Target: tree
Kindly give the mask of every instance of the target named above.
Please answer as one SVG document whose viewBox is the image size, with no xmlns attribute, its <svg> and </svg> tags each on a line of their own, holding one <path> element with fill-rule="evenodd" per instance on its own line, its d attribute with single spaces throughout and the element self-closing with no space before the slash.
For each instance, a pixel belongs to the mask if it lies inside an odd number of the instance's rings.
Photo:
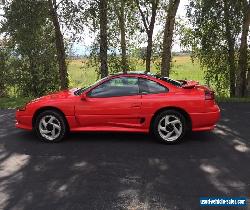
<svg viewBox="0 0 250 210">
<path fill-rule="evenodd" d="M 4 48 L 3 43 L 0 43 L 0 97 L 6 96 L 7 95 L 7 91 L 8 79 L 7 80 L 8 74 L 8 68 L 9 52 Z"/>
<path fill-rule="evenodd" d="M 61 87 L 62 90 L 68 88 L 68 82 L 69 84 L 68 77 L 67 66 L 66 62 L 66 58 L 65 47 L 62 33 L 60 27 L 57 11 L 58 6 L 56 0 L 48 0 L 49 9 L 50 11 L 51 19 L 53 23 L 55 35 L 55 43 L 57 51 L 57 58 L 59 66 L 60 81 Z"/>
<path fill-rule="evenodd" d="M 152 54 L 153 42 L 153 35 L 156 18 L 158 6 L 159 4 L 159 0 L 149 0 L 142 2 L 139 0 L 135 0 L 136 3 L 139 10 L 140 14 L 143 24 L 145 30 L 147 35 L 147 41 L 146 60 L 146 72 L 150 72 L 150 67 Z M 146 10 L 146 12 L 143 12 L 143 8 L 147 9 Z M 151 12 L 151 17 L 150 19 L 150 14 Z"/>
<path fill-rule="evenodd" d="M 249 31 L 250 19 L 250 1 L 244 0 L 243 2 L 244 6 L 243 13 L 243 20 L 241 36 L 241 41 L 239 51 L 238 71 L 237 73 L 236 92 L 236 96 L 241 97 L 245 96 L 247 93 L 247 83 L 246 79 L 247 75 L 248 63 L 247 65 L 248 59 L 248 46 L 247 39 Z"/>
<path fill-rule="evenodd" d="M 248 66 L 247 78 L 246 85 L 246 91 L 245 96 L 250 97 L 250 66 Z"/>
<path fill-rule="evenodd" d="M 108 50 L 107 31 L 107 22 L 108 24 L 107 15 L 108 0 L 100 0 L 99 3 L 99 18 L 100 36 L 100 62 L 101 62 L 100 66 L 101 78 L 108 76 L 108 67 L 107 60 L 108 56 L 107 52 Z"/>
<path fill-rule="evenodd" d="M 175 18 L 178 8 L 180 1 L 181 0 L 170 0 L 168 5 L 166 19 L 164 31 L 163 44 L 162 55 L 161 74 L 163 76 L 169 76 L 171 60 L 171 53 L 173 34 L 175 22 Z"/>
<path fill-rule="evenodd" d="M 237 40 L 241 33 L 241 29 L 243 17 L 243 10 L 244 6 L 242 0 L 213 0 L 209 1 L 191 0 L 187 12 L 187 16 L 192 26 L 183 30 L 182 45 L 187 46 L 192 49 L 193 58 L 198 58 L 202 66 L 205 70 L 205 79 L 207 84 L 213 86 L 219 95 L 227 96 L 229 94 L 232 98 L 235 94 L 235 78 L 237 66 L 238 53 L 238 44 Z"/>
<path fill-rule="evenodd" d="M 125 23 L 125 1 L 127 0 L 118 0 L 120 1 L 114 0 L 113 2 L 115 10 L 116 15 L 118 18 L 120 34 L 121 55 L 121 63 L 124 74 L 125 73 L 127 72 L 129 67 L 128 63 L 127 54 L 126 34 Z"/>
<path fill-rule="evenodd" d="M 55 59 L 56 51 L 53 41 L 55 39 L 54 34 L 50 32 L 54 30 L 52 24 L 48 19 L 49 18 L 47 1 L 39 1 L 25 0 L 21 1 L 17 0 L 13 0 L 5 6 L 4 11 L 5 9 L 4 20 L 0 32 L 5 38 L 6 42 L 4 46 L 5 60 L 1 65 L 7 67 L 0 70 L 8 71 L 6 75 L 10 78 L 7 85 L 12 87 L 17 93 L 23 96 L 39 96 L 44 94 L 44 93 L 57 90 L 59 86 L 57 63 Z"/>
<path fill-rule="evenodd" d="M 227 55 L 229 70 L 230 89 L 229 91 L 230 93 L 231 98 L 235 96 L 235 84 L 236 80 L 235 73 L 236 66 L 235 59 L 235 41 L 236 41 L 233 33 L 232 30 L 233 27 L 232 22 L 230 19 L 231 12 L 230 9 L 230 2 L 226 0 L 224 0 L 223 3 L 224 20 L 225 32 L 225 37 L 227 42 L 228 50 L 228 57 Z"/>
</svg>

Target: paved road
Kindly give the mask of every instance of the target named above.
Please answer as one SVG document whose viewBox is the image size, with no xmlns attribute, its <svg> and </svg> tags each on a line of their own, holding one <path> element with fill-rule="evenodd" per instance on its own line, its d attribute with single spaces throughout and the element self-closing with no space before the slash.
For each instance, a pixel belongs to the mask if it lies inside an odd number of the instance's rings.
<svg viewBox="0 0 250 210">
<path fill-rule="evenodd" d="M 32 133 L 20 130 L 14 128 L 14 110 L 0 110 L 0 209 L 33 209 L 37 210 L 52 209 L 167 209 L 199 209 L 199 196 L 246 196 L 250 199 L 250 103 L 232 103 L 230 104 L 221 104 L 222 112 L 222 118 L 217 128 L 212 132 L 194 133 L 187 137 L 185 143 L 170 146 L 157 143 L 150 136 L 138 134 L 90 133 L 73 134 L 64 142 L 57 144 L 40 143 Z M 250 209 L 250 205 L 244 209 Z"/>
</svg>

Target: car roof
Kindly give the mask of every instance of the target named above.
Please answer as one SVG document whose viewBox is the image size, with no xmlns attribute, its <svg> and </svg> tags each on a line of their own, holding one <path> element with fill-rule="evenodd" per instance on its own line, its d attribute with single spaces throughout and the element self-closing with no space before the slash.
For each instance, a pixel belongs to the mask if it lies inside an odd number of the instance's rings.
<svg viewBox="0 0 250 210">
<path fill-rule="evenodd" d="M 171 87 L 176 87 L 176 85 L 175 85 L 170 81 L 175 81 L 173 80 L 168 77 L 163 77 L 159 75 L 155 74 L 150 73 L 152 72 L 136 71 L 129 71 L 126 73 L 120 72 L 113 74 L 112 74 L 108 77 L 107 78 L 117 77 L 128 76 L 137 76 L 150 79 L 151 80 L 155 81 L 165 86 L 167 84 L 173 86 Z"/>
<path fill-rule="evenodd" d="M 120 72 L 112 74 L 111 75 L 111 76 L 115 76 L 130 75 L 142 75 L 149 76 L 153 76 L 155 75 L 149 72 L 143 71 L 129 71 L 126 73 Z"/>
</svg>

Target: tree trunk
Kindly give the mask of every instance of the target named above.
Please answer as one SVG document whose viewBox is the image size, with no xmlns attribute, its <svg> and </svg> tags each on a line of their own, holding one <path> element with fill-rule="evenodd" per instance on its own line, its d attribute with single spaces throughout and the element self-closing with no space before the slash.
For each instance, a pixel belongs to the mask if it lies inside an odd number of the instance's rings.
<svg viewBox="0 0 250 210">
<path fill-rule="evenodd" d="M 153 31 L 149 31 L 148 36 L 147 44 L 146 55 L 146 72 L 150 72 L 151 66 L 152 49 L 153 45 Z"/>
<path fill-rule="evenodd" d="M 125 0 L 121 0 L 120 4 L 121 4 L 119 8 L 116 13 L 118 17 L 120 31 L 121 39 L 120 41 L 121 45 L 121 51 L 122 59 L 121 63 L 122 65 L 123 73 L 127 73 L 129 67 L 127 57 L 126 37 L 125 20 L 124 12 L 125 8 Z M 118 4 L 120 3 L 116 2 L 114 2 Z"/>
<path fill-rule="evenodd" d="M 248 51 L 247 38 L 249 30 L 250 20 L 250 2 L 245 1 L 245 6 L 246 4 L 244 15 L 242 29 L 241 41 L 240 45 L 239 54 L 238 68 L 236 86 L 236 95 L 237 97 L 241 97 L 245 96 L 246 92 L 246 84 L 247 64 L 247 60 L 248 54 L 247 49 Z"/>
<path fill-rule="evenodd" d="M 2 52 L 1 51 L 1 42 L 0 44 L 0 97 L 4 97 L 6 94 L 6 81 L 5 77 L 7 68 L 6 69 L 6 65 L 7 61 L 6 58 L 4 54 L 6 53 Z"/>
<path fill-rule="evenodd" d="M 152 13 L 151 17 L 150 22 L 147 33 L 148 40 L 147 47 L 146 64 L 146 72 L 150 72 L 151 66 L 150 67 L 152 54 L 153 40 L 153 34 L 155 23 L 157 13 L 158 3 L 159 5 L 159 0 L 154 0 L 156 1 L 152 1 Z"/>
<path fill-rule="evenodd" d="M 230 97 L 234 97 L 235 95 L 235 78 L 236 72 L 235 55 L 235 40 L 232 35 L 231 30 L 231 26 L 229 20 L 229 18 L 230 14 L 228 6 L 228 1 L 226 0 L 224 0 L 224 14 L 225 22 L 226 36 L 228 47 L 228 60 L 229 68 L 230 86 Z"/>
<path fill-rule="evenodd" d="M 171 54 L 172 44 L 173 34 L 175 22 L 175 18 L 176 14 L 180 1 L 181 0 L 170 0 L 169 2 L 166 19 L 164 32 L 163 45 L 162 55 L 161 74 L 163 76 L 169 76 L 170 70 L 171 58 Z"/>
<path fill-rule="evenodd" d="M 55 36 L 55 41 L 57 53 L 57 58 L 59 67 L 60 81 L 60 85 L 62 90 L 67 89 L 69 81 L 68 80 L 68 74 L 67 69 L 66 58 L 65 47 L 62 33 L 60 29 L 60 26 L 58 18 L 57 11 L 56 0 L 48 0 L 50 11 L 51 18 L 54 26 Z"/>
<path fill-rule="evenodd" d="M 107 6 L 108 0 L 100 0 L 99 3 L 99 15 L 100 23 L 99 21 L 100 27 L 100 61 L 101 63 L 100 68 L 101 78 L 108 76 L 108 72 L 107 55 L 108 48 L 107 37 Z"/>
<path fill-rule="evenodd" d="M 147 33 L 147 42 L 146 59 L 146 72 L 150 72 L 151 66 L 150 67 L 152 54 L 153 40 L 153 34 L 155 23 L 157 12 L 159 1 L 160 0 L 154 0 L 152 1 L 152 5 L 151 12 L 152 12 L 150 22 L 148 25 L 147 17 L 146 17 L 141 9 L 140 5 L 139 0 L 136 0 L 136 3 L 138 8 L 141 15 L 142 20 L 144 25 L 144 27 Z"/>
<path fill-rule="evenodd" d="M 246 92 L 245 96 L 248 97 L 250 97 L 250 66 L 248 67 L 247 78 L 246 91 Z"/>
</svg>

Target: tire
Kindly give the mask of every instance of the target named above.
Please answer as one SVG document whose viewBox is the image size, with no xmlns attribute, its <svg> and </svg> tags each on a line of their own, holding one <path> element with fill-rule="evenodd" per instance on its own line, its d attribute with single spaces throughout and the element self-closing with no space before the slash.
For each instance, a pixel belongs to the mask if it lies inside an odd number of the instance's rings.
<svg viewBox="0 0 250 210">
<path fill-rule="evenodd" d="M 65 136 L 67 132 L 67 126 L 66 121 L 64 117 L 61 113 L 58 112 L 53 110 L 46 110 L 38 115 L 35 122 L 35 131 L 37 135 L 42 142 L 47 142 L 51 143 L 58 142 L 62 141 Z"/>
<path fill-rule="evenodd" d="M 174 144 L 179 143 L 182 141 L 185 134 L 187 130 L 187 123 L 185 118 L 180 112 L 173 110 L 167 110 L 158 114 L 153 121 L 152 130 L 153 135 L 161 142 L 168 144 Z"/>
</svg>

